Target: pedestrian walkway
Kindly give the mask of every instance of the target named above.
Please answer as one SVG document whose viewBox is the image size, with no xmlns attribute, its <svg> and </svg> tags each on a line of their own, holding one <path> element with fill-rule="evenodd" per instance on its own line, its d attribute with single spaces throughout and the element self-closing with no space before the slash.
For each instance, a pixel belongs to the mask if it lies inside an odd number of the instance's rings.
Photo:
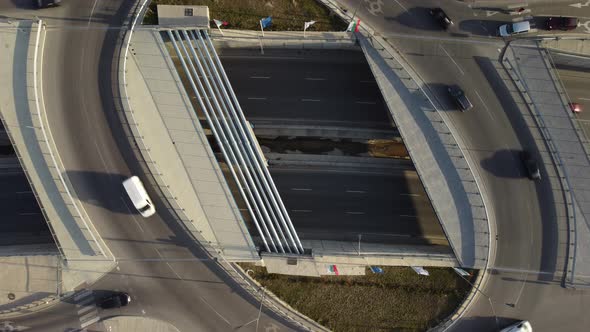
<svg viewBox="0 0 590 332">
<path fill-rule="evenodd" d="M 569 238 L 569 249 L 566 281 L 569 286 L 576 287 L 590 287 L 590 176 L 589 143 L 574 120 L 572 115 L 568 108 L 565 91 L 552 67 L 546 50 L 539 47 L 535 41 L 518 41 L 510 44 L 505 53 L 502 61 L 527 103 L 542 133 L 556 164 L 565 194 L 565 202 L 568 208 Z"/>
<path fill-rule="evenodd" d="M 45 114 L 42 90 L 42 64 L 45 33 L 42 22 L 22 21 L 15 21 L 7 23 L 0 23 L 0 43 L 4 46 L 0 56 L 0 87 L 0 109 L 4 126 L 15 149 L 16 154 L 27 176 L 43 214 L 60 252 L 60 258 L 63 259 L 62 290 L 72 290 L 83 282 L 92 282 L 115 266 L 110 252 L 100 237 L 82 206 L 65 174 L 65 169 L 61 163 L 58 150 L 52 139 Z M 13 278 L 23 278 L 21 274 Z"/>
<path fill-rule="evenodd" d="M 92 290 L 85 289 L 71 297 L 70 301 L 75 304 L 76 309 L 76 313 L 78 317 L 80 323 L 80 327 L 83 329 L 99 321 L 100 319 L 98 309 L 96 305 L 96 300 L 94 294 Z"/>
<path fill-rule="evenodd" d="M 478 185 L 478 177 L 472 171 L 469 160 L 462 151 L 463 143 L 453 127 L 449 125 L 444 112 L 438 112 L 423 89 L 424 84 L 403 58 L 384 38 L 380 37 L 370 27 L 361 25 L 360 32 L 354 33 L 360 43 L 394 120 L 400 132 L 409 153 L 460 266 L 481 269 L 487 265 L 490 248 L 490 225 L 484 197 Z M 351 20 L 350 14 L 344 12 L 331 0 L 320 0 L 330 9 L 347 21 Z"/>
<path fill-rule="evenodd" d="M 105 331 L 114 332 L 179 332 L 179 330 L 170 323 L 151 318 L 130 316 L 117 316 L 115 317 L 108 318 L 102 321 L 105 327 Z"/>
<path fill-rule="evenodd" d="M 159 31 L 141 29 L 134 32 L 130 44 L 130 52 L 128 57 L 121 57 L 122 80 L 126 84 L 121 86 L 122 94 L 128 100 L 124 103 L 126 116 L 137 143 L 147 164 L 157 183 L 174 209 L 191 232 L 200 240 L 208 243 L 230 261 L 244 261 L 259 260 L 258 255 L 238 208 L 208 142 L 203 129 L 187 95 L 166 48 Z"/>
</svg>

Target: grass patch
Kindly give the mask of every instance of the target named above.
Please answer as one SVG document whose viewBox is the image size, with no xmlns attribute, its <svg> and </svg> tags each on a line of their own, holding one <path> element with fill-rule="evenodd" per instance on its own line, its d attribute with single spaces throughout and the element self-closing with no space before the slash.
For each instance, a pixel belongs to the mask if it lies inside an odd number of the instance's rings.
<svg viewBox="0 0 590 332">
<path fill-rule="evenodd" d="M 273 17 L 272 25 L 264 30 L 271 31 L 302 31 L 304 22 L 313 20 L 317 22 L 308 31 L 344 31 L 347 24 L 315 0 L 152 0 L 146 13 L 143 24 L 157 25 L 157 4 L 182 5 L 205 5 L 209 7 L 210 18 L 223 20 L 229 22 L 228 29 L 255 30 L 260 30 L 259 19 L 269 16 Z"/>
<path fill-rule="evenodd" d="M 265 267 L 257 267 L 251 264 L 239 264 L 245 269 L 253 269 L 255 279 L 295 309 L 334 331 L 424 331 L 438 324 L 454 311 L 469 292 L 470 285 L 449 268 L 428 268 L 430 277 L 420 276 L 409 268 L 401 267 L 384 267 L 385 274 L 373 274 L 368 270 L 366 276 L 326 276 L 319 278 L 267 274 Z"/>
</svg>

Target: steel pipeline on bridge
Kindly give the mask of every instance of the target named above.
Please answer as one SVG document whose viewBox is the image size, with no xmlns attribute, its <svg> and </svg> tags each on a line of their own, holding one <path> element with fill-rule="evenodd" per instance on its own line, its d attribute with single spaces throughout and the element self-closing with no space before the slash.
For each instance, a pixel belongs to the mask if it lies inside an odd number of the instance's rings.
<svg viewBox="0 0 590 332">
<path fill-rule="evenodd" d="M 190 85 L 202 110 L 257 229 L 262 239 L 265 249 L 269 252 L 303 254 L 304 250 L 268 170 L 263 155 L 244 115 L 226 74 L 206 30 L 187 30 L 181 29 L 166 31 Z"/>
</svg>

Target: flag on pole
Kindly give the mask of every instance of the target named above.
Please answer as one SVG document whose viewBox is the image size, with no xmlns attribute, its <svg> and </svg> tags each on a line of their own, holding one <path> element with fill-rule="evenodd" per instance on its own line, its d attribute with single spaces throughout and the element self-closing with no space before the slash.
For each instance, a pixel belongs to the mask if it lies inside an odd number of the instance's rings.
<svg viewBox="0 0 590 332">
<path fill-rule="evenodd" d="M 336 265 L 329 265 L 328 268 L 328 273 L 331 274 L 339 275 L 339 273 L 338 269 Z"/>
<path fill-rule="evenodd" d="M 412 266 L 411 268 L 418 274 L 420 275 L 429 276 L 429 272 L 422 267 L 418 266 Z"/>
<path fill-rule="evenodd" d="M 304 25 L 304 31 L 308 29 L 311 26 L 317 22 L 315 21 L 311 20 L 313 21 L 305 22 Z"/>
<path fill-rule="evenodd" d="M 262 28 L 266 28 L 272 24 L 272 17 L 270 16 L 262 19 L 261 20 L 261 26 Z"/>
<path fill-rule="evenodd" d="M 228 22 L 223 21 L 215 19 L 213 20 L 217 27 L 217 28 L 222 35 L 223 35 L 223 31 L 219 28 L 222 26 L 227 26 L 228 24 Z"/>
<path fill-rule="evenodd" d="M 220 26 L 227 26 L 229 23 L 228 22 L 215 19 L 214 20 L 214 21 L 217 27 L 220 28 Z"/>
<path fill-rule="evenodd" d="M 272 17 L 270 16 L 265 18 L 264 18 L 260 20 L 260 23 L 262 35 L 264 38 L 264 29 L 272 24 Z"/>
<path fill-rule="evenodd" d="M 461 276 L 466 277 L 466 276 L 470 276 L 470 273 L 460 268 L 454 267 L 453 266 L 454 271 Z"/>
<path fill-rule="evenodd" d="M 359 19 L 355 22 L 354 20 L 350 22 L 346 30 L 348 32 L 353 32 L 351 31 L 358 32 L 359 32 L 359 28 L 361 20 Z"/>
<path fill-rule="evenodd" d="M 371 266 L 370 268 L 373 273 L 378 274 L 383 274 L 384 272 L 384 271 L 381 267 L 375 266 Z"/>
</svg>

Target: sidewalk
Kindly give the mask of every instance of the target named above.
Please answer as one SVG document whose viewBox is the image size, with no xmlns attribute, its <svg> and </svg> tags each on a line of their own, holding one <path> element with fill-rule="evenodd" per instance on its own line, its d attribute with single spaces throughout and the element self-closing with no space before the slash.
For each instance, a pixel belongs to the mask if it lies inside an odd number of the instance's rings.
<svg viewBox="0 0 590 332">
<path fill-rule="evenodd" d="M 140 29 L 133 33 L 130 43 L 131 52 L 127 58 L 121 57 L 123 82 L 127 82 L 121 89 L 122 94 L 127 100 L 124 104 L 127 120 L 149 170 L 153 174 L 156 185 L 160 187 L 165 197 L 190 231 L 201 241 L 210 245 L 230 261 L 254 261 L 259 259 L 256 249 L 215 157 L 205 136 L 204 131 L 186 93 L 158 30 L 152 29 Z"/>
<path fill-rule="evenodd" d="M 568 108 L 565 92 L 552 68 L 550 61 L 544 49 L 539 48 L 534 41 L 518 41 L 510 44 L 505 53 L 502 62 L 512 77 L 517 87 L 527 103 L 548 147 L 549 151 L 553 157 L 558 171 L 558 177 L 562 183 L 568 214 L 564 218 L 569 225 L 568 230 L 570 235 L 568 241 L 569 248 L 566 284 L 572 287 L 590 287 L 590 180 L 588 176 L 590 168 L 590 159 L 588 155 L 590 144 L 574 121 L 573 116 Z"/>
<path fill-rule="evenodd" d="M 115 316 L 117 317 L 108 318 L 102 321 L 108 332 L 143 332 L 147 331 L 152 332 L 179 332 L 179 330 L 170 323 L 155 319 L 145 317 L 127 316 Z"/>
<path fill-rule="evenodd" d="M 24 170 L 61 255 L 57 257 L 64 262 L 61 284 L 64 291 L 72 290 L 84 282 L 91 282 L 112 269 L 114 265 L 111 255 L 86 214 L 67 178 L 57 150 L 48 127 L 41 88 L 43 49 L 46 32 L 44 28 L 40 29 L 38 23 L 30 21 L 17 21 L 9 23 L 0 23 L 0 43 L 4 46 L 0 56 L 0 87 L 0 110 L 6 131 L 10 138 L 20 163 Z M 29 278 L 14 269 L 15 274 L 2 282 L 8 284 Z"/>
</svg>

